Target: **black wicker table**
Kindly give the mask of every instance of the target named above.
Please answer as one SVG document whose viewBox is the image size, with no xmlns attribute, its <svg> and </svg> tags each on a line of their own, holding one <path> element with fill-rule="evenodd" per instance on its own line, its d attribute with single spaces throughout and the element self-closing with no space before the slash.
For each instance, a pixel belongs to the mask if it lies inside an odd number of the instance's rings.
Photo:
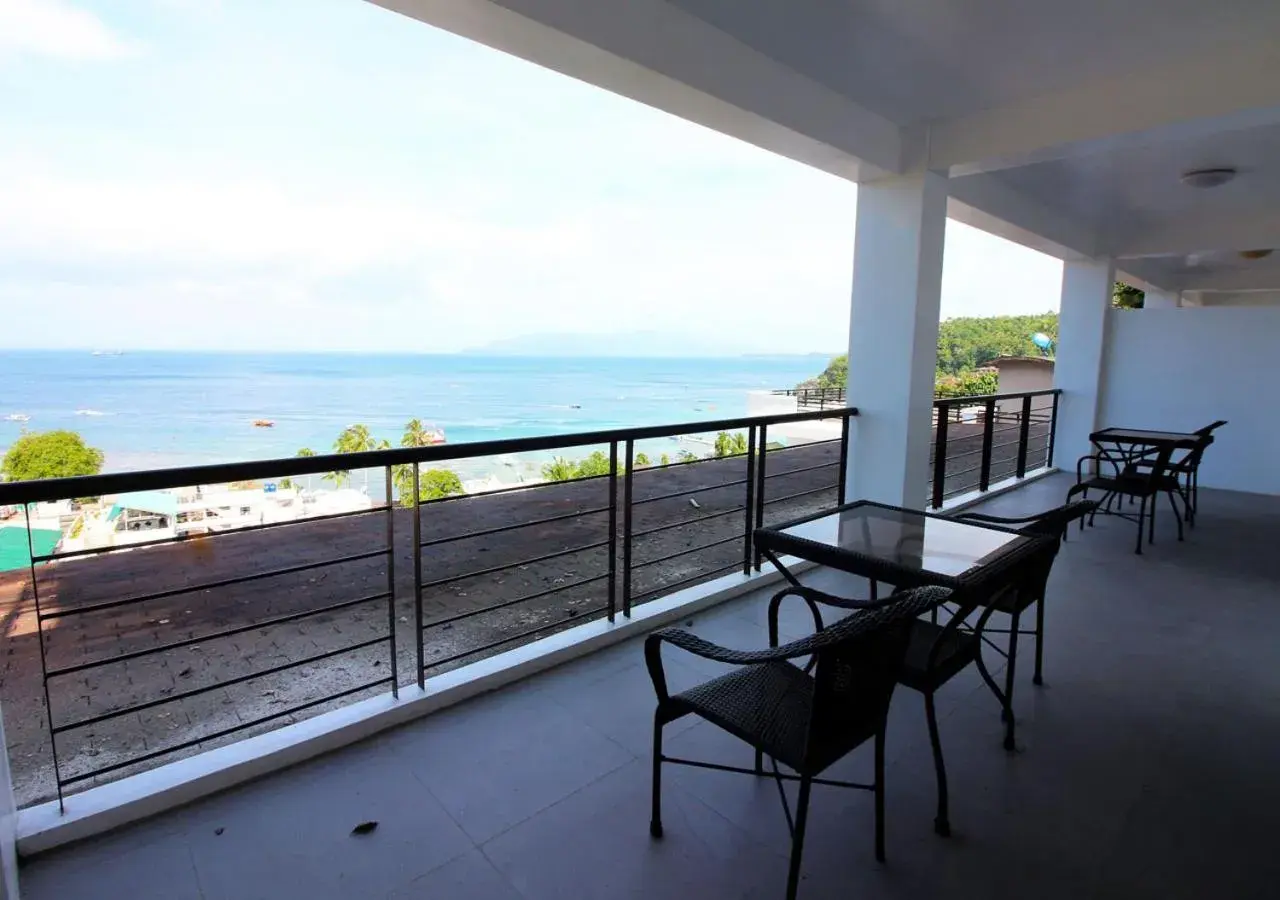
<svg viewBox="0 0 1280 900">
<path fill-rule="evenodd" d="M 1151 451 L 1193 450 L 1203 440 L 1203 436 L 1192 433 L 1187 433 L 1116 427 L 1109 427 L 1093 432 L 1090 436 L 1090 441 L 1104 457 L 1124 465 Z"/>
<path fill-rule="evenodd" d="M 1012 529 L 962 522 L 936 514 L 862 500 L 778 525 L 756 529 L 755 545 L 789 583 L 793 592 L 804 598 L 820 623 L 814 602 L 824 603 L 824 593 L 801 583 L 782 561 L 783 555 L 806 560 L 869 579 L 872 597 L 864 604 L 851 603 L 847 598 L 827 597 L 843 608 L 873 607 L 885 601 L 877 599 L 876 583 L 885 582 L 897 589 L 934 585 L 952 589 L 953 604 L 964 610 L 972 600 L 993 596 L 1044 561 L 1044 555 L 1057 549 L 1049 537 L 1020 534 Z M 1008 710 L 1006 693 L 991 676 L 981 656 L 982 631 L 995 607 L 988 604 L 972 628 L 979 638 L 976 666 L 1002 708 Z"/>
<path fill-rule="evenodd" d="M 861 500 L 779 525 L 756 529 L 755 545 L 793 585 L 801 585 L 780 559 L 785 554 L 867 578 L 873 583 L 885 582 L 901 589 L 935 584 L 959 592 L 989 592 L 1000 587 L 1039 557 L 1049 540 L 994 526 L 960 522 L 942 515 Z"/>
</svg>

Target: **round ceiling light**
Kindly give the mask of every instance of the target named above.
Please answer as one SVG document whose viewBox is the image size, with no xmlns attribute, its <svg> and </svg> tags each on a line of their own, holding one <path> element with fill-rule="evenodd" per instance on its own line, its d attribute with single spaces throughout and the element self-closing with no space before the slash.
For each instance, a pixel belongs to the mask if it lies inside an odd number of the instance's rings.
<svg viewBox="0 0 1280 900">
<path fill-rule="evenodd" d="M 1267 257 L 1273 253 L 1273 249 L 1255 249 L 1253 250 L 1245 250 L 1239 252 L 1239 256 L 1247 260 L 1257 260 Z"/>
<path fill-rule="evenodd" d="M 1237 170 L 1232 167 L 1212 167 L 1188 171 L 1181 176 L 1181 181 L 1191 187 L 1204 189 L 1217 187 L 1226 184 L 1237 176 Z"/>
</svg>

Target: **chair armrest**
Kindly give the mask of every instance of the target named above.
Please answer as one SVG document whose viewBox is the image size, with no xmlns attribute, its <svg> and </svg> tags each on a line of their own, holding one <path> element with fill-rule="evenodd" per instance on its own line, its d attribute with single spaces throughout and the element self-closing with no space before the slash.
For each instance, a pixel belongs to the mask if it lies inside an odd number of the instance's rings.
<svg viewBox="0 0 1280 900">
<path fill-rule="evenodd" d="M 668 628 L 650 634 L 645 641 L 646 664 L 660 702 L 669 698 L 661 658 L 661 644 L 668 643 L 704 659 L 741 666 L 785 661 L 812 655 L 830 646 L 899 619 L 916 616 L 945 601 L 953 593 L 947 588 L 923 587 L 897 594 L 888 602 L 852 615 L 827 628 L 779 647 L 759 650 L 736 650 L 720 646 L 682 629 Z"/>
</svg>

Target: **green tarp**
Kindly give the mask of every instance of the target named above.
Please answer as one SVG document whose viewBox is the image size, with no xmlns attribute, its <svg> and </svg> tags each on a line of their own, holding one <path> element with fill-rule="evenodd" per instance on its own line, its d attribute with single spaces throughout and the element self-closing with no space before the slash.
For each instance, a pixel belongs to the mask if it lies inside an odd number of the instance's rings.
<svg viewBox="0 0 1280 900">
<path fill-rule="evenodd" d="M 26 527 L 0 527 L 0 572 L 24 569 L 30 564 Z M 31 541 L 37 556 L 48 554 L 52 552 L 63 535 L 57 530 L 36 528 L 32 530 Z"/>
</svg>

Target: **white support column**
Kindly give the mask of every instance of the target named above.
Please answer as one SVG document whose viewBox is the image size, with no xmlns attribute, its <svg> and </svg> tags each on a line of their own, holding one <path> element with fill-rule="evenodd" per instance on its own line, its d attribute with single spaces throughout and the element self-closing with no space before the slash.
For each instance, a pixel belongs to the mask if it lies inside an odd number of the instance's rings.
<svg viewBox="0 0 1280 900">
<path fill-rule="evenodd" d="M 1054 385 L 1063 391 L 1060 397 L 1055 445 L 1055 464 L 1066 471 L 1072 469 L 1077 459 L 1090 452 L 1089 435 L 1097 429 L 1100 394 L 1103 386 L 1107 324 L 1115 275 L 1114 260 L 1072 260 L 1064 263 Z"/>
<path fill-rule="evenodd" d="M 858 186 L 854 268 L 850 322 L 848 398 L 861 411 L 851 430 L 847 498 L 869 499 L 921 509 L 925 503 L 936 363 L 948 186 L 946 177 L 929 171 Z"/>
</svg>

